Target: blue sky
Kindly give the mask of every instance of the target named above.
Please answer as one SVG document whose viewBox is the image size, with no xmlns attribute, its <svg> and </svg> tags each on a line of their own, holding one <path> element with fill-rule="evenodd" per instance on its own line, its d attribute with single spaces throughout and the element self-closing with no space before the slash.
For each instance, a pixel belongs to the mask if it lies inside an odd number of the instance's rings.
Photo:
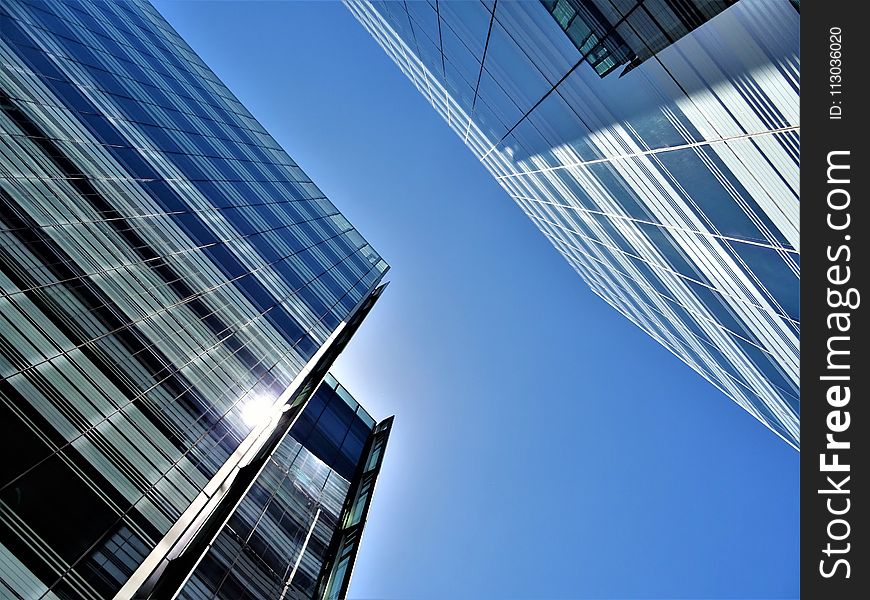
<svg viewBox="0 0 870 600">
<path fill-rule="evenodd" d="M 343 6 L 330 2 L 157 2 L 156 6 L 392 266 L 389 289 L 338 362 L 334 373 L 378 419 L 396 413 L 396 422 L 354 574 L 351 598 L 789 598 L 799 596 L 799 454 L 590 292 Z"/>
</svg>

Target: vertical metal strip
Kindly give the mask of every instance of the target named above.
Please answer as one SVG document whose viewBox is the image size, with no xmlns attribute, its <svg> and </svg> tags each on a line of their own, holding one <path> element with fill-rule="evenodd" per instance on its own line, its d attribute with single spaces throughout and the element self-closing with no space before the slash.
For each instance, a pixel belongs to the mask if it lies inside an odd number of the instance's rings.
<svg viewBox="0 0 870 600">
<path fill-rule="evenodd" d="M 375 288 L 355 309 L 349 319 L 341 324 L 273 405 L 276 415 L 267 423 L 253 430 L 175 524 L 157 545 L 116 595 L 113 600 L 123 600 L 153 598 L 174 598 L 180 591 L 272 454 L 304 408 L 317 386 L 382 293 L 386 283 Z"/>
</svg>

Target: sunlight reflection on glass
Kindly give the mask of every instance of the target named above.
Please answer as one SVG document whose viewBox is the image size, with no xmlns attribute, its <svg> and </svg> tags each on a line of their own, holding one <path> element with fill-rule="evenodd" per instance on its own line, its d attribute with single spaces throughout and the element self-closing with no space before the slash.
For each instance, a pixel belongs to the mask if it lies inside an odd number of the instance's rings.
<svg viewBox="0 0 870 600">
<path fill-rule="evenodd" d="M 248 400 L 241 408 L 241 418 L 246 425 L 252 428 L 265 423 L 271 417 L 273 412 L 272 408 L 273 404 L 268 398 L 261 396 L 255 396 Z"/>
</svg>

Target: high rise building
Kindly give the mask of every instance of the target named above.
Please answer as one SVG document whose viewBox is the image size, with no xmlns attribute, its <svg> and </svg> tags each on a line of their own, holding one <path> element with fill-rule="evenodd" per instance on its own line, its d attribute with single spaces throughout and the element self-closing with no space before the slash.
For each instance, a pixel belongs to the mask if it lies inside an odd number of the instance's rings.
<svg viewBox="0 0 870 600">
<path fill-rule="evenodd" d="M 185 598 L 337 598 L 345 591 L 392 419 L 377 424 L 327 372 L 384 289 L 385 262 L 152 6 L 144 1 L 8 0 L 0 4 L 0 415 L 3 461 L 0 479 L 0 597 L 36 599 Z"/>
<path fill-rule="evenodd" d="M 542 2 L 584 58 L 602 78 L 621 65 L 626 65 L 620 74 L 623 75 L 681 37 L 709 20 L 738 0 L 668 0 L 646 3 L 642 0 L 633 0 L 613 3 L 609 0 L 546 0 Z"/>
<path fill-rule="evenodd" d="M 393 418 L 377 423 L 331 375 L 327 375 L 290 430 L 268 459 L 265 466 L 183 588 L 180 597 L 193 599 L 230 598 L 263 598 L 295 600 L 314 598 L 337 600 L 345 597 L 362 525 Z"/>
<path fill-rule="evenodd" d="M 377 2 L 345 0 L 347 7 L 597 295 L 604 299 L 790 444 L 799 446 L 799 2 L 794 0 L 577 0 L 430 2 Z"/>
</svg>

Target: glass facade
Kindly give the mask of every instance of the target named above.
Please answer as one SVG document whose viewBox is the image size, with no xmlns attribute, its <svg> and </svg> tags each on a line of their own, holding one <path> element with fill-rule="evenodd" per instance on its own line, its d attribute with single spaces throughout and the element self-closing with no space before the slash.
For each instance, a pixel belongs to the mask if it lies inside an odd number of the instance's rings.
<svg viewBox="0 0 870 600">
<path fill-rule="evenodd" d="M 355 558 L 361 541 L 361 537 L 374 491 L 375 484 L 382 464 L 384 453 L 393 422 L 393 417 L 389 417 L 376 425 L 364 449 L 353 480 L 350 484 L 332 541 L 325 555 L 326 559 L 322 566 L 315 590 L 315 597 L 324 600 L 341 600 L 346 598 Z"/>
<path fill-rule="evenodd" d="M 623 75 L 690 31 L 703 24 L 738 0 L 661 0 L 657 2 L 647 2 L 640 0 L 613 3 L 609 0 L 540 0 L 585 59 L 601 77 L 605 76 L 623 64 Z"/>
<path fill-rule="evenodd" d="M 331 598 L 327 595 L 315 594 L 315 586 L 328 555 L 330 543 L 339 526 L 340 517 L 367 442 L 375 427 L 375 421 L 331 375 L 327 375 L 240 504 L 198 566 L 178 597 L 192 599 L 230 598 L 273 599 Z M 366 459 L 362 467 L 372 462 Z"/>
<path fill-rule="evenodd" d="M 799 446 L 799 3 L 784 0 L 577 0 L 430 2 L 375 2 L 346 0 L 347 7 L 436 109 L 548 239 L 595 292 L 795 448 Z"/>
<path fill-rule="evenodd" d="M 250 473 L 249 456 L 286 431 L 340 349 L 378 295 L 387 264 L 161 16 L 145 1 L 6 0 L 0 6 L 0 395 L 3 462 L 0 484 L 0 598 L 111 598 L 161 557 L 162 547 L 185 544 L 192 525 L 209 516 L 231 480 Z M 297 422 L 312 429 L 304 440 L 288 437 L 258 484 L 266 495 L 292 469 L 294 486 L 281 505 L 306 528 L 300 498 L 316 499 L 324 508 L 294 580 L 311 587 L 328 526 L 334 522 L 364 425 L 374 426 L 362 411 L 335 455 L 328 455 L 332 438 L 314 443 L 315 432 L 336 433 L 325 409 L 314 427 L 307 414 Z M 245 540 L 261 540 L 276 523 L 266 520 Z M 246 522 L 245 502 L 227 528 Z M 276 538 L 274 552 L 289 548 L 290 541 Z M 271 417 L 285 406 L 287 418 Z M 322 478 L 328 491 L 314 489 Z"/>
</svg>

